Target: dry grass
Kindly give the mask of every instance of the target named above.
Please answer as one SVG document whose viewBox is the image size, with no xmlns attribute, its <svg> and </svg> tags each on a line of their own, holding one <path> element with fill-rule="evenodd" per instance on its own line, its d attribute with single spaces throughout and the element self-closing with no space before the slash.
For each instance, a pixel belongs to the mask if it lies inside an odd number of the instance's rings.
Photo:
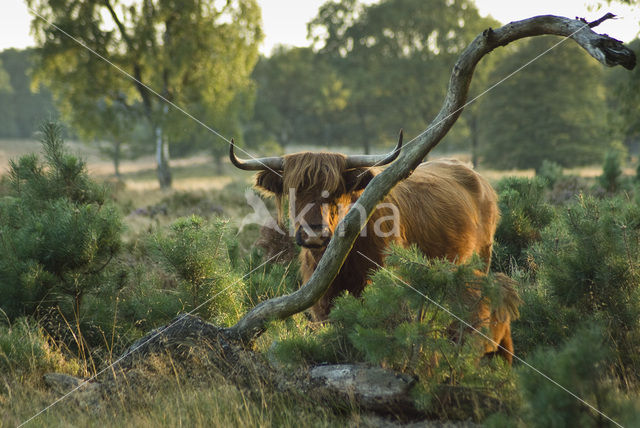
<svg viewBox="0 0 640 428">
<path fill-rule="evenodd" d="M 41 143 L 36 140 L 28 139 L 0 139 L 0 174 L 7 170 L 9 160 L 14 159 L 26 154 L 33 153 L 41 153 Z M 98 164 L 108 162 L 108 159 L 103 157 L 95 148 L 76 141 L 67 141 L 65 144 L 70 152 L 79 155 L 90 164 Z"/>
<path fill-rule="evenodd" d="M 197 190 L 220 189 L 230 182 L 231 178 L 238 175 L 233 168 L 224 168 L 224 176 L 216 176 L 216 169 L 213 158 L 206 153 L 185 158 L 172 160 L 171 165 L 175 179 L 174 188 L 180 190 Z M 158 189 L 155 168 L 155 158 L 151 156 L 145 156 L 134 160 L 123 160 L 120 165 L 120 170 L 124 181 L 132 190 L 149 190 Z M 114 168 L 112 161 L 92 146 L 73 141 L 66 141 L 65 144 L 70 152 L 77 155 L 86 161 L 90 174 L 95 177 L 105 179 L 113 178 Z M 0 176 L 8 170 L 9 161 L 30 153 L 41 153 L 41 145 L 37 140 L 21 139 L 0 139 Z"/>
<path fill-rule="evenodd" d="M 180 377 L 173 373 L 152 373 L 153 380 L 143 386 L 125 385 L 111 397 L 104 398 L 98 406 L 83 403 L 72 395 L 30 421 L 28 427 L 99 427 L 104 428 L 131 427 L 257 427 L 276 426 L 297 428 L 301 426 L 338 427 L 351 425 L 348 417 L 338 416 L 318 406 L 299 400 L 294 401 L 289 397 L 259 387 L 250 392 L 240 389 L 221 378 L 204 382 L 199 382 Z M 10 398 L 0 405 L 0 428 L 18 426 L 58 399 L 61 395 L 46 389 L 36 378 L 27 382 L 16 382 Z"/>
<path fill-rule="evenodd" d="M 133 366 L 112 378 L 108 372 L 98 377 L 103 389 L 90 391 L 80 390 L 59 401 L 43 414 L 38 413 L 52 404 L 73 387 L 61 384 L 51 389 L 43 383 L 43 374 L 53 368 L 42 367 L 27 370 L 13 369 L 0 374 L 0 428 L 17 426 L 33 417 L 27 426 L 40 427 L 98 426 L 103 427 L 121 427 L 125 426 L 146 427 L 173 426 L 206 427 L 214 426 L 227 427 L 280 426 L 284 427 L 315 426 L 321 427 L 354 425 L 349 419 L 358 420 L 359 415 L 335 414 L 305 396 L 293 392 L 285 393 L 276 391 L 265 383 L 264 362 L 249 356 L 232 366 L 220 365 L 219 354 L 208 345 L 192 344 L 191 350 L 186 351 L 182 345 L 156 353 L 151 353 L 136 361 Z M 60 366 L 57 370 L 75 375 L 68 367 Z"/>
<path fill-rule="evenodd" d="M 175 179 L 172 189 L 179 191 L 215 190 L 220 190 L 233 181 L 232 177 L 225 177 L 197 178 L 189 178 Z M 142 180 L 124 179 L 124 183 L 127 189 L 136 192 L 144 193 L 151 192 L 161 194 L 162 192 L 159 188 L 157 180 L 152 179 Z"/>
</svg>

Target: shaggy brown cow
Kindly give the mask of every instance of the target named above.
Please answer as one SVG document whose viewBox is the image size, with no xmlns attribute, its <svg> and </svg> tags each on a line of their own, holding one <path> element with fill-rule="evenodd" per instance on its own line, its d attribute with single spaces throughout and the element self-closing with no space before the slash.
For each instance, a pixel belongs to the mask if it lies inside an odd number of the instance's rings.
<svg viewBox="0 0 640 428">
<path fill-rule="evenodd" d="M 392 243 L 403 245 L 416 244 L 428 257 L 443 258 L 459 263 L 465 263 L 477 252 L 485 262 L 485 273 L 489 269 L 494 234 L 499 217 L 496 193 L 485 179 L 464 164 L 456 160 L 438 160 L 420 164 L 409 177 L 396 185 L 375 211 L 358 238 L 340 271 L 324 295 L 311 309 L 315 320 L 325 320 L 336 296 L 346 290 L 358 297 L 366 285 L 369 272 L 384 263 L 385 249 Z M 255 184 L 264 194 L 277 197 L 280 218 L 282 218 L 282 198 L 289 196 L 289 213 L 297 242 L 302 248 L 300 255 L 302 280 L 308 282 L 339 222 L 361 194 L 364 188 L 382 169 L 371 166 L 388 164 L 398 156 L 402 143 L 402 133 L 397 146 L 391 154 L 384 156 L 347 156 L 336 153 L 299 153 L 256 160 L 241 160 L 236 157 L 231 144 L 230 159 L 235 166 L 247 170 L 259 170 Z M 478 310 L 475 325 L 488 326 L 496 340 L 508 350 L 512 351 L 508 316 L 497 317 L 488 310 L 488 305 L 484 301 Z M 496 351 L 497 347 L 487 344 L 487 352 Z"/>
</svg>

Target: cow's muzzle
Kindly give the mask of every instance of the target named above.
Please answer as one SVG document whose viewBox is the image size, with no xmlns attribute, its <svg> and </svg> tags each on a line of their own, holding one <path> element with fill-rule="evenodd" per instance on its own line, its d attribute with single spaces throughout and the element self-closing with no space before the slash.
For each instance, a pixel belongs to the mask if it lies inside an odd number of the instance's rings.
<svg viewBox="0 0 640 428">
<path fill-rule="evenodd" d="M 321 225 L 306 225 L 305 227 L 301 226 L 297 228 L 295 236 L 296 244 L 305 248 L 314 249 L 323 248 L 327 246 L 331 238 L 331 231 L 327 226 Z"/>
</svg>

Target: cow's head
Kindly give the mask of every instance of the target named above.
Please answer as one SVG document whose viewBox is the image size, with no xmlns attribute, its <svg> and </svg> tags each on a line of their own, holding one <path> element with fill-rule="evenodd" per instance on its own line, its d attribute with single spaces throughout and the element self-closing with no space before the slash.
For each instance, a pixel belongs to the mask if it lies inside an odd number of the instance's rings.
<svg viewBox="0 0 640 428">
<path fill-rule="evenodd" d="M 256 176 L 255 186 L 267 195 L 276 196 L 279 202 L 285 197 L 289 197 L 289 214 L 295 233 L 296 243 L 306 248 L 321 250 L 325 248 L 334 232 L 336 227 L 351 206 L 354 196 L 365 188 L 375 174 L 371 167 L 385 165 L 396 159 L 402 146 L 402 130 L 396 148 L 388 155 L 370 155 L 348 156 L 337 153 L 319 153 L 305 152 L 276 157 L 245 160 L 238 159 L 235 155 L 233 141 L 230 147 L 230 160 L 239 169 L 260 171 Z"/>
</svg>

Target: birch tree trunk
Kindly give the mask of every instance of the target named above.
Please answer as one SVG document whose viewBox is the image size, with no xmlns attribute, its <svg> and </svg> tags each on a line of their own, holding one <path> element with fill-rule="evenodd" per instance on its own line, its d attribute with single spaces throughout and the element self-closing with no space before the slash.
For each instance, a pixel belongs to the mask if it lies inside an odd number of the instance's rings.
<svg viewBox="0 0 640 428">
<path fill-rule="evenodd" d="M 118 140 L 118 141 L 114 142 L 113 162 L 114 166 L 114 173 L 116 178 L 119 179 L 121 178 L 120 168 L 120 164 L 121 152 L 122 142 Z"/>
<path fill-rule="evenodd" d="M 155 129 L 156 145 L 156 158 L 157 174 L 160 186 L 163 189 L 170 188 L 172 184 L 172 179 L 169 161 L 168 142 L 161 126 L 157 125 Z"/>
</svg>

